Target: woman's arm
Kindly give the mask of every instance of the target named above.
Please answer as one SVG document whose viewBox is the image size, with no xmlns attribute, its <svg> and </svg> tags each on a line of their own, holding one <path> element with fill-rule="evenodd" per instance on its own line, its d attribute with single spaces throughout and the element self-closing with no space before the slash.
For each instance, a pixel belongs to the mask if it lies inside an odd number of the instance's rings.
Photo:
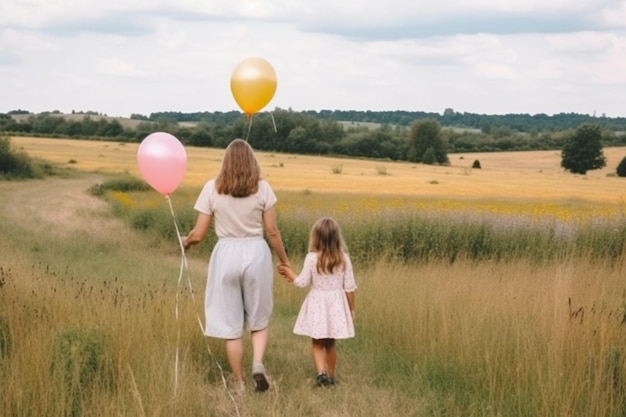
<svg viewBox="0 0 626 417">
<path fill-rule="evenodd" d="M 276 223 L 275 212 L 274 206 L 263 213 L 263 222 L 266 234 L 270 245 L 278 257 L 281 264 L 291 266 L 283 244 L 281 236 Z"/>
<path fill-rule="evenodd" d="M 197 219 L 196 223 L 194 227 L 186 237 L 182 237 L 182 243 L 185 250 L 194 245 L 198 243 L 204 239 L 208 233 L 209 229 L 212 219 L 212 215 L 207 214 L 203 213 L 199 213 Z"/>
</svg>

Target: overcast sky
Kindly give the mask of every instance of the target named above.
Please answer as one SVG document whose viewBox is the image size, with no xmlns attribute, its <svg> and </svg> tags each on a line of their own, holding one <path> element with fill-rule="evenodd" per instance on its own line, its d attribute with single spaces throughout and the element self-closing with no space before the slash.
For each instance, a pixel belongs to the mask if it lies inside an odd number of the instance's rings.
<svg viewBox="0 0 626 417">
<path fill-rule="evenodd" d="M 64 112 L 94 110 L 114 117 L 163 111 L 197 112 L 239 110 L 230 91 L 230 77 L 235 66 L 243 59 L 254 55 L 267 59 L 277 72 L 277 92 L 264 111 L 277 107 L 296 110 L 397 110 L 443 112 L 447 107 L 459 112 L 490 114 L 568 112 L 626 117 L 626 0 L 371 0 L 254 0 L 0 0 L 0 113 L 20 108 L 34 112 L 58 110 Z"/>
</svg>

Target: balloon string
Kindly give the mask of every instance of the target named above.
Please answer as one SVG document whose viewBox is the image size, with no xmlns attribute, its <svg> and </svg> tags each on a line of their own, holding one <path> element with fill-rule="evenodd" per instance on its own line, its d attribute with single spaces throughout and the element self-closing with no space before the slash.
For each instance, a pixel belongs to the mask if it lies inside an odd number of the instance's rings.
<svg viewBox="0 0 626 417">
<path fill-rule="evenodd" d="M 277 134 L 277 128 L 275 120 L 272 112 L 271 111 L 269 112 L 270 114 L 273 125 L 275 134 L 276 132 Z"/>
<path fill-rule="evenodd" d="M 179 297 L 182 278 L 185 271 L 187 278 L 187 284 L 196 313 L 196 318 L 203 336 L 204 334 L 204 327 L 196 306 L 196 299 L 191 282 L 185 250 L 180 231 L 170 196 L 167 193 L 165 196 L 169 205 L 170 211 L 172 215 L 181 253 L 181 265 L 180 267 L 175 302 L 175 313 L 177 328 L 177 336 L 175 362 L 174 381 L 174 397 L 176 396 L 178 388 L 179 370 L 179 356 L 180 336 L 179 313 Z M 228 386 L 223 368 L 215 358 L 211 350 L 210 346 L 207 341 L 206 347 L 211 358 L 219 370 L 222 382 L 226 391 L 234 405 L 236 416 L 241 417 L 236 400 L 232 393 L 228 388 Z"/>
<path fill-rule="evenodd" d="M 248 116 L 247 114 L 248 123 L 248 127 L 246 135 L 245 141 L 248 142 L 248 140 L 250 133 L 252 124 L 253 114 L 249 114 Z"/>
<path fill-rule="evenodd" d="M 179 302 L 180 290 L 184 268 L 186 265 L 186 257 L 184 251 L 184 247 L 174 212 L 172 203 L 169 195 L 165 195 L 169 205 L 170 211 L 174 219 L 174 223 L 179 244 L 182 256 L 181 265 L 177 282 L 177 287 L 175 299 L 175 315 L 177 327 L 176 352 L 175 355 L 174 380 L 174 397 L 177 395 L 179 375 L 179 356 L 180 336 L 179 313 Z"/>
</svg>

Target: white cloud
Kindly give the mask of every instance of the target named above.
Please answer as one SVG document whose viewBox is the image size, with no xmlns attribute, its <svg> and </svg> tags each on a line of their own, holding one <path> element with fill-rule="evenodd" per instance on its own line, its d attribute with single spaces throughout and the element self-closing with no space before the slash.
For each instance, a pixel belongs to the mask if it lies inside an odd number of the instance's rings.
<svg viewBox="0 0 626 417">
<path fill-rule="evenodd" d="M 474 69 L 481 76 L 488 79 L 507 80 L 514 80 L 518 78 L 517 74 L 514 68 L 510 66 L 505 64 L 489 63 L 477 63 Z"/>
<path fill-rule="evenodd" d="M 607 50 L 606 54 L 599 60 L 593 64 L 593 68 L 595 68 L 594 77 L 598 84 L 610 84 L 609 88 L 623 89 L 623 86 L 626 85 L 626 36 L 619 37 L 610 35 L 611 43 Z"/>
<path fill-rule="evenodd" d="M 615 27 L 626 28 L 626 1 L 621 1 L 613 7 L 607 8 L 602 10 L 600 14 L 601 20 L 608 25 Z"/>
<path fill-rule="evenodd" d="M 96 65 L 96 72 L 103 74 L 121 77 L 128 77 L 132 78 L 145 76 L 147 73 L 136 65 L 122 61 L 119 57 L 113 57 L 111 58 L 100 60 Z"/>
<path fill-rule="evenodd" d="M 439 111 L 452 106 L 455 110 L 482 113 L 522 112 L 526 113 L 589 112 L 589 104 L 610 115 L 624 115 L 623 98 L 626 94 L 625 2 L 613 0 L 516 0 L 496 2 L 485 0 L 444 0 L 426 3 L 389 0 L 383 4 L 359 1 L 207 0 L 3 0 L 0 5 L 0 112 L 22 107 L 31 111 L 85 109 L 120 115 L 158 111 L 225 111 L 237 109 L 228 86 L 233 67 L 243 58 L 254 55 L 266 57 L 277 70 L 278 90 L 268 108 L 385 110 L 392 109 Z"/>
<path fill-rule="evenodd" d="M 546 40 L 555 53 L 568 54 L 598 54 L 605 53 L 607 49 L 613 42 L 610 34 L 589 32 L 579 32 L 575 33 L 552 35 L 546 36 Z"/>
</svg>

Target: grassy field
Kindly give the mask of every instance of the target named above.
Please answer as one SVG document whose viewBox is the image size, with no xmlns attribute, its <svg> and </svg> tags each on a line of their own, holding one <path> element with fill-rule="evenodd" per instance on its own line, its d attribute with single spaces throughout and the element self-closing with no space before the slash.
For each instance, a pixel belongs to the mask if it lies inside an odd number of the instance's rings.
<svg viewBox="0 0 626 417">
<path fill-rule="evenodd" d="M 452 199 L 515 199 L 539 201 L 587 200 L 599 203 L 623 204 L 626 198 L 624 180 L 611 175 L 626 153 L 626 148 L 608 148 L 604 150 L 608 165 L 601 170 L 589 171 L 586 176 L 574 175 L 564 172 L 560 166 L 560 154 L 556 151 L 541 151 L 468 154 L 451 154 L 451 166 L 431 166 L 409 163 L 265 153 L 257 153 L 264 175 L 276 189 L 323 192 L 362 192 L 371 194 L 404 195 Z M 136 159 L 138 145 L 112 142 L 13 137 L 12 143 L 30 154 L 61 164 L 66 164 L 83 170 L 107 173 L 126 171 L 139 177 Z M 181 186 L 198 187 L 217 173 L 224 150 L 204 148 L 187 147 L 188 169 Z M 470 169 L 475 159 L 480 160 L 482 169 Z"/>
<path fill-rule="evenodd" d="M 403 262 L 381 256 L 355 265 L 357 281 L 357 338 L 339 342 L 338 386 L 329 390 L 315 388 L 308 340 L 290 333 L 305 291 L 296 290 L 276 276 L 275 305 L 267 363 L 274 387 L 264 396 L 250 392 L 230 398 L 218 365 L 226 366 L 222 342 L 202 337 L 197 320 L 200 316 L 209 244 L 188 253 L 189 268 L 179 286 L 180 251 L 175 240 L 130 227 L 127 214 L 150 205 L 162 208 L 164 227 L 173 229 L 165 200 L 155 192 L 111 193 L 106 200 L 89 195 L 86 190 L 123 171 L 138 176 L 135 160 L 137 146 L 114 143 L 14 138 L 13 143 L 33 155 L 82 170 L 74 178 L 0 183 L 0 391 L 0 414 L 10 416 L 297 416 L 302 415 L 347 416 L 395 415 L 410 416 L 623 416 L 626 411 L 626 295 L 623 245 L 611 260 L 590 256 L 566 256 L 539 263 L 520 256 L 534 249 L 524 245 L 507 250 L 520 252 L 509 261 L 454 259 Z M 447 213 L 498 217 L 508 224 L 522 216 L 538 220 L 539 226 L 547 218 L 582 224 L 602 235 L 599 218 L 622 228 L 623 179 L 607 176 L 613 167 L 581 177 L 561 172 L 555 152 L 512 154 L 451 155 L 450 167 L 429 167 L 411 164 L 259 153 L 265 175 L 279 192 L 279 212 L 288 219 L 281 232 L 292 239 L 305 240 L 311 220 L 324 213 L 338 217 L 345 226 L 350 248 L 357 252 L 365 242 L 385 238 L 383 226 L 404 226 L 405 216 L 379 223 L 390 208 L 431 216 L 450 234 Z M 222 150 L 188 148 L 188 173 L 173 198 L 178 215 L 188 210 L 199 187 L 218 170 Z M 606 149 L 610 167 L 617 165 L 625 149 Z M 482 170 L 468 169 L 475 158 L 481 160 Z M 533 250 L 549 251 L 548 241 Z M 296 266 L 302 262 L 299 255 L 291 260 Z M 522 239 L 524 228 L 512 235 Z"/>
</svg>

